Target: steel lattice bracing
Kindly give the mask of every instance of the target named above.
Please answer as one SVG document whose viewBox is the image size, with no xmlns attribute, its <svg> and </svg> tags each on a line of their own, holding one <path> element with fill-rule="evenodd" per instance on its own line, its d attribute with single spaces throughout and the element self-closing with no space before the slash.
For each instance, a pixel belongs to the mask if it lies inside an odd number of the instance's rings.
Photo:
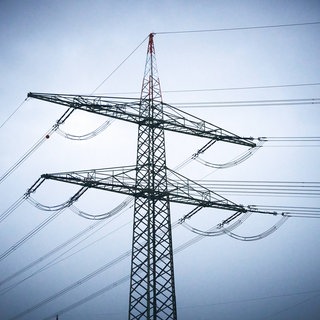
<svg viewBox="0 0 320 320">
<path fill-rule="evenodd" d="M 146 66 L 141 95 L 140 116 L 148 120 L 139 124 L 136 169 L 136 189 L 140 189 L 144 196 L 135 197 L 133 233 L 131 271 L 129 313 L 129 319 L 177 319 L 174 279 L 172 243 L 169 196 L 158 197 L 158 194 L 167 194 L 167 180 L 165 146 L 164 130 L 162 126 L 155 126 L 154 122 L 160 122 L 163 118 L 163 107 L 161 103 L 161 96 L 160 85 L 155 63 L 153 35 L 150 35 L 148 47 Z"/>
</svg>

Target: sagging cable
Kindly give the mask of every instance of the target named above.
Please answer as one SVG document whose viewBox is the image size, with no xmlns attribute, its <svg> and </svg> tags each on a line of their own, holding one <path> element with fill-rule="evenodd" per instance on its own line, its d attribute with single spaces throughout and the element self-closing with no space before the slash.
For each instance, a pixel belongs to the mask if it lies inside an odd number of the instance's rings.
<svg viewBox="0 0 320 320">
<path fill-rule="evenodd" d="M 179 223 L 187 229 L 196 234 L 203 236 L 211 236 L 209 237 L 216 236 L 220 236 L 226 234 L 225 230 L 231 231 L 233 230 L 242 224 L 251 214 L 251 212 L 247 212 L 243 214 L 243 216 L 233 223 L 228 226 L 229 227 L 224 227 L 225 222 L 220 223 L 210 229 L 210 231 L 204 231 L 193 227 L 188 224 L 184 221 L 182 221 Z"/>
<path fill-rule="evenodd" d="M 227 228 L 225 228 L 223 229 L 224 233 L 233 238 L 237 240 L 244 241 L 253 241 L 260 240 L 268 236 L 273 233 L 277 230 L 286 222 L 289 217 L 284 215 L 279 221 L 270 228 L 267 230 L 257 235 L 251 236 L 241 236 L 232 232 Z"/>
<path fill-rule="evenodd" d="M 256 152 L 260 149 L 265 141 L 264 140 L 260 140 L 258 144 L 256 146 L 249 149 L 245 152 L 239 155 L 239 156 L 228 162 L 220 164 L 215 164 L 202 159 L 198 155 L 195 157 L 193 159 L 206 166 L 212 168 L 219 169 L 223 169 L 232 167 L 237 165 L 243 162 L 253 155 Z"/>
<path fill-rule="evenodd" d="M 87 187 L 83 187 L 75 193 L 72 197 L 63 203 L 61 204 L 52 206 L 44 205 L 40 203 L 30 196 L 27 199 L 29 203 L 30 203 L 37 208 L 44 211 L 58 211 L 66 208 L 71 206 L 74 202 L 78 200 L 88 188 Z"/>
<path fill-rule="evenodd" d="M 118 213 L 126 207 L 132 202 L 134 198 L 132 197 L 127 197 L 126 199 L 117 206 L 111 210 L 105 213 L 97 215 L 90 214 L 80 210 L 75 206 L 73 205 L 70 206 L 70 210 L 82 217 L 91 220 L 103 220 L 111 217 Z"/>
<path fill-rule="evenodd" d="M 96 136 L 105 130 L 113 121 L 112 120 L 108 120 L 103 123 L 103 124 L 93 131 L 83 135 L 75 135 L 67 133 L 63 131 L 59 128 L 57 129 L 57 133 L 66 138 L 71 140 L 75 140 L 79 141 L 86 140 L 90 139 Z"/>
</svg>

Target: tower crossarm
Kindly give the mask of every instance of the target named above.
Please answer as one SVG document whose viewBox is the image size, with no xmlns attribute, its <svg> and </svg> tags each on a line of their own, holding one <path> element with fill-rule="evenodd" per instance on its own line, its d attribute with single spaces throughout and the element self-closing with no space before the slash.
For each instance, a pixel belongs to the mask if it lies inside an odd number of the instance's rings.
<svg viewBox="0 0 320 320">
<path fill-rule="evenodd" d="M 78 185 L 89 188 L 93 188 L 120 193 L 136 197 L 149 198 L 154 198 L 159 200 L 169 198 L 169 201 L 177 203 L 194 205 L 204 207 L 209 207 L 228 210 L 245 212 L 247 210 L 241 205 L 239 205 L 223 197 L 211 190 L 173 171 L 171 171 L 176 178 L 167 180 L 167 190 L 159 191 L 150 189 L 150 187 L 142 185 L 137 186 L 135 179 L 136 166 L 126 166 L 124 167 L 119 167 L 87 170 L 57 173 L 43 174 L 40 178 L 65 182 Z"/>
<path fill-rule="evenodd" d="M 29 97 L 53 103 L 69 107 L 77 110 L 81 110 L 113 118 L 135 123 L 140 123 L 143 119 L 139 114 L 140 99 L 130 98 L 109 97 L 101 96 L 90 96 L 80 95 L 64 94 L 42 93 L 34 93 L 30 92 L 27 97 Z"/>
<path fill-rule="evenodd" d="M 159 101 L 158 103 L 163 105 L 163 115 L 162 119 L 150 119 L 139 112 L 141 103 L 141 99 L 98 96 L 91 96 L 64 94 L 40 93 L 35 93 L 29 92 L 28 97 L 66 106 L 71 108 L 85 111 L 138 124 L 152 124 L 152 126 L 175 132 L 207 138 L 216 141 L 222 141 L 252 147 L 256 146 L 252 137 L 241 137 L 206 121 L 165 103 Z"/>
</svg>

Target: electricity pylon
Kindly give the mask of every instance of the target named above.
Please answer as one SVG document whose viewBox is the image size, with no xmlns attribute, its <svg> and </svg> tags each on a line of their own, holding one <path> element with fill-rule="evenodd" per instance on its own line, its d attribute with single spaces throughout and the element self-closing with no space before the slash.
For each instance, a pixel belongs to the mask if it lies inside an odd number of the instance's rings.
<svg viewBox="0 0 320 320">
<path fill-rule="evenodd" d="M 252 138 L 243 138 L 164 103 L 162 97 L 156 63 L 154 44 L 154 34 L 150 34 L 148 45 L 144 77 L 140 99 L 130 99 L 110 98 L 103 96 L 92 96 L 38 93 L 29 93 L 28 97 L 34 98 L 97 114 L 138 124 L 138 137 L 136 165 L 131 166 L 57 173 L 41 175 L 45 179 L 50 179 L 79 185 L 89 188 L 95 188 L 130 195 L 135 197 L 131 267 L 129 313 L 129 320 L 137 319 L 158 320 L 177 319 L 177 313 L 175 291 L 171 226 L 170 215 L 170 202 L 195 205 L 195 209 L 190 212 L 189 217 L 204 207 L 211 207 L 234 211 L 236 213 L 231 218 L 247 211 L 245 207 L 234 203 L 193 181 L 169 169 L 166 164 L 165 139 L 164 130 L 168 130 L 210 139 L 207 147 L 217 141 L 222 141 L 252 147 L 256 147 Z"/>
</svg>

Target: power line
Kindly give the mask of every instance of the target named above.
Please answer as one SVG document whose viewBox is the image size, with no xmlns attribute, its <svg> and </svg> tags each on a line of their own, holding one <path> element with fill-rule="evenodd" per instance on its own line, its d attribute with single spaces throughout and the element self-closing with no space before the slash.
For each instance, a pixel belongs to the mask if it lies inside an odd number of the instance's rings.
<svg viewBox="0 0 320 320">
<path fill-rule="evenodd" d="M 128 250 L 121 255 L 117 257 L 117 258 L 106 264 L 101 267 L 93 272 L 89 274 L 65 288 L 61 290 L 55 294 L 41 301 L 35 305 L 22 312 L 11 318 L 9 319 L 12 320 L 19 319 L 25 315 L 30 313 L 41 307 L 46 304 L 54 300 L 79 286 L 93 278 L 99 274 L 105 271 L 126 258 L 130 256 L 131 250 Z"/>
<path fill-rule="evenodd" d="M 220 305 L 233 304 L 249 302 L 253 302 L 257 301 L 274 299 L 279 298 L 291 297 L 296 296 L 309 294 L 314 293 L 318 293 L 320 292 L 319 288 L 318 290 L 312 290 L 299 292 L 289 293 L 274 295 L 259 297 L 243 299 L 226 301 L 207 304 L 203 304 L 187 306 L 183 306 L 179 307 L 182 309 L 193 308 L 199 308 L 216 306 Z"/>
<path fill-rule="evenodd" d="M 84 277 L 76 282 L 65 288 L 61 290 L 57 293 L 43 300 L 34 306 L 29 308 L 13 317 L 9 320 L 17 319 L 39 308 L 71 290 L 72 290 L 86 282 L 101 273 L 105 271 L 114 265 L 118 263 L 124 259 L 130 256 L 131 250 L 128 250 L 121 255 L 89 274 Z M 121 281 L 121 279 L 99 291 L 89 296 L 66 308 L 62 311 L 57 312 L 60 314 L 70 310 L 90 300 L 124 282 L 128 280 L 130 276 L 126 276 Z M 202 236 L 196 236 L 179 247 L 175 251 L 175 253 L 179 252 L 185 249 L 198 241 L 202 239 Z M 177 223 L 173 224 L 173 229 L 179 225 Z"/>
<path fill-rule="evenodd" d="M 283 308 L 280 310 L 274 313 L 267 316 L 268 317 L 263 318 L 263 320 L 266 319 L 274 319 L 275 315 L 276 317 L 277 315 L 287 311 L 298 306 L 308 302 L 314 299 L 319 297 L 320 295 L 318 294 L 314 295 L 313 296 L 298 302 L 291 305 L 287 307 Z M 315 292 L 317 292 L 316 290 Z"/>
<path fill-rule="evenodd" d="M 298 142 L 296 141 L 303 142 L 313 142 L 320 141 L 320 136 L 299 136 L 301 137 L 295 136 L 291 137 L 287 136 L 280 136 L 278 137 L 276 136 L 270 137 L 263 138 L 265 137 L 258 138 L 262 140 L 265 139 L 267 140 L 265 141 L 278 141 L 276 142 L 282 141 L 280 142 L 288 141 L 292 142 L 293 141 Z"/>
<path fill-rule="evenodd" d="M 0 261 L 4 259 L 17 249 L 23 244 L 31 238 L 40 231 L 47 225 L 59 216 L 65 209 L 61 209 L 63 210 L 58 211 L 51 215 L 41 223 L 33 229 L 27 234 L 23 237 L 21 239 L 0 255 Z"/>
<path fill-rule="evenodd" d="M 320 145 L 266 145 L 268 146 L 264 146 L 264 148 L 311 148 L 320 147 Z"/>
<path fill-rule="evenodd" d="M 228 194 L 248 196 L 256 195 L 273 196 L 277 196 L 294 197 L 298 196 L 311 197 L 320 197 L 320 182 L 301 182 L 279 181 L 249 181 L 207 180 L 201 180 L 201 184 L 206 187 L 220 194 Z"/>
<path fill-rule="evenodd" d="M 0 125 L 0 130 L 11 118 L 22 106 L 28 99 L 27 97 L 26 99 L 24 99 L 22 103 L 12 112 L 4 122 Z"/>
<path fill-rule="evenodd" d="M 223 28 L 208 29 L 192 30 L 188 30 L 168 31 L 164 31 L 156 32 L 153 34 L 163 35 L 172 34 L 176 34 L 197 33 L 217 32 L 232 31 L 236 31 L 247 30 L 260 29 L 281 28 L 288 27 L 307 26 L 316 25 L 320 24 L 320 21 L 317 21 L 313 22 L 306 22 L 300 23 L 282 24 L 272 25 L 252 26 L 243 27 Z"/>
<path fill-rule="evenodd" d="M 320 104 L 320 98 L 299 98 L 297 99 L 280 99 L 274 100 L 276 99 L 268 100 L 249 100 L 227 101 L 221 101 L 199 102 L 181 102 L 173 103 L 170 105 L 178 106 L 180 109 L 185 108 L 224 108 L 229 107 L 227 108 L 234 107 L 259 107 L 282 106 L 293 106 L 316 105 Z"/>
<path fill-rule="evenodd" d="M 238 304 L 250 302 L 256 302 L 266 300 L 276 299 L 290 297 L 299 296 L 314 293 L 319 293 L 320 290 L 308 290 L 310 291 L 297 292 L 274 295 L 265 296 L 252 298 L 247 298 L 236 300 L 232 300 L 219 302 L 204 304 L 178 306 L 178 309 L 189 309 L 196 308 L 213 307 L 223 305 L 234 304 Z M 105 316 L 118 315 L 121 313 L 119 312 L 115 312 L 111 313 L 104 313 L 94 314 L 100 316 Z M 121 312 L 122 315 L 125 312 Z M 314 296 L 315 297 L 319 295 Z M 48 319 L 50 318 L 45 318 Z"/>
<path fill-rule="evenodd" d="M 267 145 L 266 142 L 263 146 L 264 148 L 273 147 L 282 147 L 280 148 L 287 147 L 304 147 L 302 148 L 311 147 L 320 147 L 320 137 L 312 136 L 308 136 L 310 137 L 304 136 L 306 137 L 262 137 L 258 138 L 258 140 L 263 141 L 270 143 L 277 143 L 275 144 L 277 145 Z M 286 142 L 289 144 L 276 144 L 282 142 Z M 295 143 L 302 143 L 300 144 L 293 144 Z"/>
<path fill-rule="evenodd" d="M 119 215 L 117 216 L 101 225 L 100 224 L 98 229 L 94 230 L 88 235 L 63 252 L 40 268 L 36 270 L 32 273 L 17 282 L 12 284 L 5 288 L 0 291 L 0 295 L 6 294 L 9 291 L 38 274 L 66 260 L 91 246 L 112 234 L 127 226 L 131 221 L 124 224 L 114 230 L 95 240 L 81 248 L 76 251 L 70 253 L 69 255 L 65 256 L 67 253 L 71 251 L 96 233 L 103 228 L 108 224 L 114 221 Z M 31 265 L 29 265 L 2 281 L 2 283 L 6 282 L 32 267 L 41 262 L 50 256 L 52 251 L 38 259 Z M 55 248 L 53 253 L 57 252 L 64 248 L 64 244 Z M 81 232 L 81 236 L 85 235 L 88 231 L 92 231 L 87 228 Z M 103 221 L 98 221 L 93 225 L 91 229 L 95 229 L 98 225 L 97 223 L 101 223 Z M 71 238 L 66 245 L 69 245 L 77 239 Z"/>
<path fill-rule="evenodd" d="M 320 82 L 315 82 L 311 83 L 304 83 L 290 84 L 268 85 L 253 86 L 231 87 L 210 88 L 188 89 L 166 90 L 161 91 L 164 93 L 186 93 L 201 92 L 220 91 L 224 91 L 245 90 L 270 89 L 278 88 L 295 87 L 316 86 L 320 85 Z M 107 93 L 103 93 L 101 94 L 112 95 L 133 95 L 140 94 L 140 92 L 136 91 L 133 91 L 129 92 L 119 92 Z"/>
<path fill-rule="evenodd" d="M 312 86 L 316 86 L 320 85 L 320 82 L 316 82 L 314 83 L 310 83 L 290 84 L 274 85 L 254 86 L 233 87 L 210 88 L 198 89 L 191 89 L 171 90 L 165 90 L 162 92 L 169 93 L 179 93 L 197 92 L 218 91 L 226 91 L 241 90 L 245 90 L 266 89 L 282 88 L 289 87 L 297 87 Z"/>
<path fill-rule="evenodd" d="M 131 276 L 127 275 L 125 276 L 93 293 L 58 311 L 55 311 L 55 314 L 60 314 L 60 315 L 68 312 L 76 308 L 85 303 L 94 299 L 112 289 L 128 281 L 129 281 L 130 277 Z M 179 246 L 175 248 L 173 253 L 176 254 L 184 250 L 206 237 L 203 235 L 197 235 L 192 238 Z M 43 318 L 43 320 L 50 320 L 53 316 L 52 314 L 51 316 Z M 208 229 L 208 232 L 215 228 L 216 227 Z M 173 226 L 173 227 L 178 226 L 176 222 Z M 267 297 L 263 297 L 260 299 L 267 299 Z M 316 293 L 320 290 L 315 290 Z M 296 293 L 299 294 L 301 293 Z"/>
<path fill-rule="evenodd" d="M 0 282 L 0 286 L 11 280 L 17 276 L 35 266 L 41 262 L 48 258 L 70 244 L 90 231 L 98 226 L 102 222 L 100 219 L 99 221 L 80 232 L 60 245 L 59 245 L 50 251 L 39 258 Z M 105 237 L 105 236 L 97 240 L 83 248 L 59 260 L 58 259 L 72 249 L 91 236 L 97 231 L 104 227 L 105 225 L 114 220 L 112 220 L 99 227 L 99 229 L 95 231 L 90 235 L 85 238 L 74 245 L 69 249 L 61 254 L 56 258 L 52 261 L 48 263 L 43 267 L 30 275 L 19 281 L 0 291 L 0 295 L 4 294 L 21 283 L 25 281 L 35 275 L 64 260 L 68 258 L 99 241 Z M 0 216 L 0 222 L 5 218 L 12 212 L 25 200 L 26 196 L 23 196 Z M 175 169 L 177 170 L 188 164 L 191 160 L 193 159 L 189 158 L 181 164 Z M 29 190 L 35 191 L 34 186 L 38 184 L 36 182 Z M 111 217 L 111 215 L 104 214 L 105 218 L 107 217 Z M 70 209 L 72 210 L 74 206 L 71 204 Z M 125 203 L 129 203 L 127 202 L 131 199 L 125 201 Z M 114 211 L 114 209 L 109 212 L 109 213 Z M 83 211 L 76 210 L 77 211 L 81 212 Z"/>
<path fill-rule="evenodd" d="M 32 307 L 9 319 L 12 320 L 17 319 L 37 309 L 71 290 L 87 281 L 93 277 L 106 270 L 115 264 L 130 256 L 131 250 L 128 250 L 118 257 L 91 273 L 84 277 L 80 280 L 61 290 L 57 293 L 46 299 L 40 302 L 36 305 Z M 126 282 L 130 279 L 130 275 L 126 275 L 118 280 L 89 295 L 66 307 L 58 311 L 55 311 L 55 315 L 57 314 L 61 315 L 87 302 L 96 298 L 106 292 Z M 198 235 L 188 241 L 184 243 L 175 249 L 173 253 L 175 254 L 189 247 L 204 238 L 204 236 Z M 179 226 L 178 222 L 172 225 L 172 228 Z M 45 317 L 44 320 L 50 320 L 53 316 Z"/>
<path fill-rule="evenodd" d="M 66 241 L 59 245 L 36 260 L 4 279 L 0 281 L 0 286 L 11 280 L 17 276 L 21 274 L 35 266 L 41 262 L 42 262 L 54 254 L 58 252 L 62 249 L 66 247 L 70 244 L 90 231 L 95 229 L 102 221 L 97 221 L 85 229 L 81 231 Z"/>
<path fill-rule="evenodd" d="M 15 210 L 26 200 L 27 196 L 26 194 L 21 197 L 6 210 L 0 215 L 0 223 L 4 220 Z"/>
<path fill-rule="evenodd" d="M 90 95 L 94 94 L 113 74 L 131 57 L 140 47 L 146 40 L 150 36 L 146 36 L 148 37 L 144 38 L 142 42 L 126 57 L 111 73 L 95 88 Z"/>
<path fill-rule="evenodd" d="M 17 169 L 20 165 L 36 151 L 58 128 L 59 125 L 61 124 L 73 113 L 74 109 L 69 108 L 57 121 L 56 124 L 53 125 L 29 150 L 16 162 L 0 177 L 0 184 Z"/>
</svg>

